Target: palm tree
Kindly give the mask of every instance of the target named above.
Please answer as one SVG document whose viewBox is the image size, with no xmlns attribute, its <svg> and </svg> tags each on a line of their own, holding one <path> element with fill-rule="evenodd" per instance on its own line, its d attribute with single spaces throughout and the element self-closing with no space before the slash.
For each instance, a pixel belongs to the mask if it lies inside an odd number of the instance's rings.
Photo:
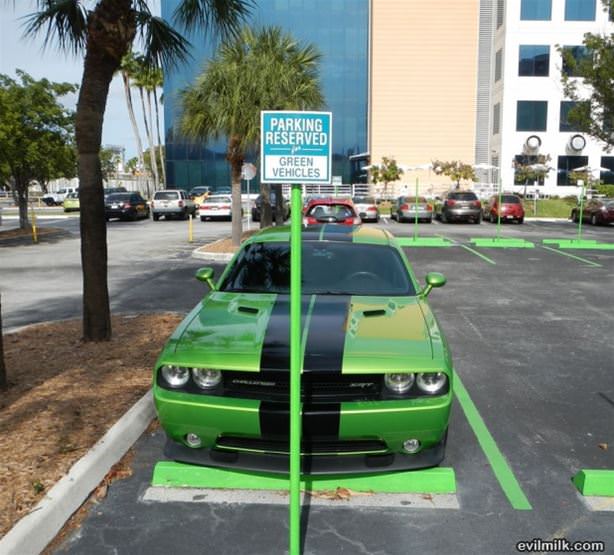
<svg viewBox="0 0 614 555">
<path fill-rule="evenodd" d="M 105 108 L 110 84 L 125 54 L 129 52 L 137 34 L 143 44 L 146 60 L 155 67 L 170 66 L 187 59 L 189 43 L 182 34 L 160 18 L 152 15 L 146 0 L 98 0 L 94 2 L 82 0 L 37 0 L 38 11 L 29 16 L 25 35 L 45 34 L 44 47 L 55 41 L 61 50 L 75 54 L 84 54 L 84 67 L 77 106 L 75 127 L 78 156 L 81 210 L 80 222 L 83 281 L 83 338 L 87 341 L 105 341 L 111 338 L 111 326 L 107 276 L 107 251 L 101 168 L 99 156 Z M 233 34 L 250 10 L 253 0 L 180 0 L 173 19 L 188 32 L 195 28 L 218 31 L 223 35 Z"/>
<path fill-rule="evenodd" d="M 129 51 L 121 60 L 120 72 L 122 77 L 126 99 L 129 117 L 133 130 L 137 147 L 138 167 L 140 169 L 144 168 L 143 151 L 142 143 L 134 110 L 131 91 L 131 80 L 137 71 L 136 61 L 133 52 Z M 147 189 L 149 197 L 149 182 L 147 182 Z"/>
<path fill-rule="evenodd" d="M 163 86 L 164 74 L 162 68 L 157 68 L 152 76 L 153 94 L 154 99 L 155 115 L 157 138 L 158 148 L 159 152 L 160 164 L 162 171 L 162 180 L 165 185 L 166 183 L 166 170 L 165 165 L 164 150 L 161 138 L 160 127 L 159 105 L 163 100 L 163 94 L 159 99 L 157 90 Z"/>
<path fill-rule="evenodd" d="M 232 243 L 239 246 L 242 228 L 241 215 L 241 169 L 246 151 L 257 146 L 260 136 L 260 110 L 300 110 L 320 108 L 324 103 L 319 81 L 317 64 L 321 56 L 312 45 L 301 46 L 290 34 L 284 34 L 277 26 L 256 31 L 246 28 L 235 39 L 223 43 L 203 73 L 196 79 L 195 83 L 182 92 L 183 111 L 180 120 L 181 132 L 187 136 L 204 140 L 224 136 L 228 139 L 226 157 L 231 167 L 232 199 Z"/>
</svg>

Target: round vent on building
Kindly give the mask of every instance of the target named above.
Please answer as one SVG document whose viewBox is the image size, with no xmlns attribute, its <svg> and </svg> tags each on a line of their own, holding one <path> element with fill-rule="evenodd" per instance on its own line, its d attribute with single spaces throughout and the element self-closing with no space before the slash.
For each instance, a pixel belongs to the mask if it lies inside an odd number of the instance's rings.
<svg viewBox="0 0 614 555">
<path fill-rule="evenodd" d="M 586 141 L 584 137 L 582 135 L 576 134 L 571 137 L 569 141 L 569 146 L 572 150 L 576 151 L 580 151 L 583 150 L 586 145 Z"/>
<path fill-rule="evenodd" d="M 525 146 L 527 149 L 533 151 L 538 150 L 542 143 L 542 142 L 539 136 L 535 135 L 531 135 L 526 139 Z"/>
</svg>

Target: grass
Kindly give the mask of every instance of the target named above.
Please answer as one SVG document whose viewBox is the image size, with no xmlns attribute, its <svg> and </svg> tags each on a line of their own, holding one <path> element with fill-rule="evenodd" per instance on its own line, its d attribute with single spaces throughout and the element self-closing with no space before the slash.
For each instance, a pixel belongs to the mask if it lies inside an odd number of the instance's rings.
<svg viewBox="0 0 614 555">
<path fill-rule="evenodd" d="M 538 199 L 535 204 L 533 200 L 525 200 L 523 201 L 526 217 L 537 217 L 560 218 L 569 218 L 573 207 L 575 207 L 577 203 L 575 199 Z M 537 211 L 533 210 L 536 205 Z"/>
</svg>

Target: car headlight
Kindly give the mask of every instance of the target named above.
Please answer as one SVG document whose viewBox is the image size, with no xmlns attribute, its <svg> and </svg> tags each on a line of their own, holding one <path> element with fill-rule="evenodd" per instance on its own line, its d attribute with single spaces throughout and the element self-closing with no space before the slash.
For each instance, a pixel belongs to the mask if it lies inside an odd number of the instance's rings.
<svg viewBox="0 0 614 555">
<path fill-rule="evenodd" d="M 189 378 L 189 368 L 177 366 L 170 365 L 166 365 L 161 367 L 161 371 L 162 375 L 166 381 L 170 386 L 174 388 L 178 388 L 184 386 L 188 382 Z"/>
<path fill-rule="evenodd" d="M 445 373 L 441 372 L 435 372 L 431 373 L 419 373 L 417 377 L 417 386 L 423 391 L 430 394 L 434 394 L 443 389 L 447 381 L 447 377 Z"/>
<path fill-rule="evenodd" d="M 192 368 L 192 376 L 194 381 L 199 388 L 204 389 L 211 389 L 217 386 L 221 381 L 222 376 L 220 370 L 215 370 L 200 368 Z"/>
<path fill-rule="evenodd" d="M 388 389 L 397 394 L 401 394 L 407 392 L 412 386 L 415 380 L 415 375 L 412 373 L 396 373 L 392 374 L 385 374 L 385 384 Z"/>
</svg>

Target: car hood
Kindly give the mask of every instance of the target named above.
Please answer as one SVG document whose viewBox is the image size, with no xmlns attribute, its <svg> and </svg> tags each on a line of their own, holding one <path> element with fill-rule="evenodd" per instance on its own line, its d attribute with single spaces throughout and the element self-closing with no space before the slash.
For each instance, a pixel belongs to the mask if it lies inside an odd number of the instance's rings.
<svg viewBox="0 0 614 555">
<path fill-rule="evenodd" d="M 400 371 L 442 369 L 442 340 L 436 323 L 426 303 L 417 297 L 381 297 L 338 295 L 305 295 L 302 300 L 302 335 L 301 356 L 303 372 L 379 373 Z M 168 363 L 244 371 L 289 370 L 290 297 L 286 295 L 213 292 L 196 307 L 174 334 L 161 357 L 161 363 Z"/>
</svg>

